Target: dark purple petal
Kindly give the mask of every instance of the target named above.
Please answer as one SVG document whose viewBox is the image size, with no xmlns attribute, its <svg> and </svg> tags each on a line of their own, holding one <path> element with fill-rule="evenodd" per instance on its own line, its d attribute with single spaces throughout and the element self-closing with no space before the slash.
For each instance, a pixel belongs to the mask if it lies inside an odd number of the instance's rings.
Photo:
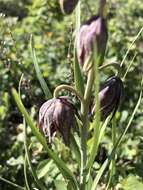
<svg viewBox="0 0 143 190">
<path fill-rule="evenodd" d="M 94 16 L 84 24 L 80 29 L 77 40 L 77 50 L 78 60 L 81 65 L 82 66 L 83 66 L 85 62 L 89 57 L 92 54 L 94 46 L 97 48 L 97 53 L 99 57 L 100 55 L 100 63 L 98 64 L 102 64 L 106 48 L 107 41 L 108 37 L 108 33 L 107 29 L 106 20 L 103 18 L 98 16 Z"/>
<path fill-rule="evenodd" d="M 71 14 L 76 6 L 78 2 L 78 0 L 60 0 L 60 5 L 63 12 L 63 13 L 67 14 Z"/>
<path fill-rule="evenodd" d="M 123 84 L 120 78 L 116 76 L 109 78 L 105 83 L 102 88 L 100 92 L 99 93 L 100 107 L 101 119 L 103 120 L 107 118 L 111 113 L 113 113 L 112 116 L 113 117 L 119 106 L 123 98 L 124 89 Z M 96 111 L 96 103 L 94 107 L 92 110 L 92 116 Z"/>
<path fill-rule="evenodd" d="M 64 141 L 66 145 L 68 145 L 70 141 L 70 137 L 71 127 L 72 129 L 75 125 L 75 118 L 76 110 L 74 106 L 70 100 L 68 98 L 64 97 L 60 97 L 58 98 L 57 98 L 49 100 L 42 105 L 39 112 L 39 126 L 41 131 L 45 136 L 46 137 L 49 144 L 51 143 L 53 138 L 57 132 L 59 132 L 63 138 Z"/>
</svg>

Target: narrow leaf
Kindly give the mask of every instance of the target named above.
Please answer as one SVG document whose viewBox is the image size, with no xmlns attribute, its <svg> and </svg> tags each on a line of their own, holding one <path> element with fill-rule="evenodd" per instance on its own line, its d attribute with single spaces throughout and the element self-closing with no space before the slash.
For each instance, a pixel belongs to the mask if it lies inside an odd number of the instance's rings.
<svg viewBox="0 0 143 190">
<path fill-rule="evenodd" d="M 78 62 L 76 50 L 77 38 L 78 32 L 79 34 L 80 24 L 80 2 L 79 0 L 76 10 L 76 37 L 74 47 L 74 62 L 73 66 L 74 70 L 74 76 L 75 86 L 76 90 L 81 94 L 79 95 L 83 95 L 84 93 L 84 83 L 83 78 L 80 67 Z"/>
<path fill-rule="evenodd" d="M 25 188 L 20 186 L 20 185 L 17 184 L 2 177 L 0 177 L 0 180 L 10 185 L 19 190 L 25 190 Z"/>
<path fill-rule="evenodd" d="M 26 123 L 24 118 L 24 123 L 23 121 L 24 125 L 24 145 L 26 157 L 28 164 L 30 168 L 31 172 L 36 184 L 38 187 L 39 188 L 42 190 L 46 190 L 46 189 L 43 183 L 39 180 L 37 176 L 36 171 L 33 166 L 31 162 L 30 154 L 28 149 L 27 138 Z M 27 178 L 26 180 L 27 184 L 28 184 Z"/>
<path fill-rule="evenodd" d="M 48 160 L 50 159 L 42 161 L 42 164 L 40 161 L 40 166 L 37 171 L 38 179 L 43 178 L 50 170 L 53 165 L 53 160 Z"/>
<path fill-rule="evenodd" d="M 31 53 L 33 62 L 37 76 L 38 79 L 40 83 L 42 89 L 47 99 L 48 97 L 48 99 L 52 98 L 52 95 L 44 79 L 40 70 L 36 55 L 36 53 L 34 47 L 34 40 L 31 34 L 30 45 Z"/>
<path fill-rule="evenodd" d="M 76 49 L 75 47 L 74 54 L 74 76 L 75 86 L 76 90 L 81 94 L 79 95 L 83 95 L 84 93 L 84 83 L 83 78 L 79 64 L 77 58 Z"/>
<path fill-rule="evenodd" d="M 120 65 L 120 67 L 122 67 L 131 49 L 134 44 L 139 37 L 143 31 L 143 26 L 135 37 L 127 51 Z"/>
</svg>

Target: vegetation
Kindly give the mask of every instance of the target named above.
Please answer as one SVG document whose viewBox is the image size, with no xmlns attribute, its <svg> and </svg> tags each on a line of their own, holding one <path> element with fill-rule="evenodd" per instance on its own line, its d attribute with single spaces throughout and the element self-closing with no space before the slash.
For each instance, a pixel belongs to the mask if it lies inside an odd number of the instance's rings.
<svg viewBox="0 0 143 190">
<path fill-rule="evenodd" d="M 81 7 L 77 6 L 71 15 L 64 15 L 57 0 L 0 0 L 0 78 L 1 82 L 0 89 L 0 179 L 0 189 L 4 190 L 23 189 L 31 189 L 35 188 L 45 190 L 63 189 L 64 190 L 78 189 L 80 184 L 80 188 L 88 190 L 100 189 L 143 190 L 143 168 L 142 164 L 143 160 L 143 127 L 143 113 L 142 87 L 141 85 L 143 68 L 142 64 L 143 48 L 143 5 L 142 0 L 110 0 L 107 19 L 108 25 L 108 41 L 104 60 L 104 64 L 114 63 L 122 66 L 119 72 L 124 84 L 124 95 L 123 102 L 117 111 L 112 121 L 110 120 L 111 114 L 102 124 L 102 131 L 99 132 L 102 137 L 99 141 L 94 135 L 93 129 L 99 117 L 99 108 L 97 108 L 95 119 L 90 120 L 90 128 L 86 154 L 89 159 L 94 138 L 97 148 L 93 154 L 93 158 L 86 170 L 91 167 L 91 171 L 81 171 L 80 158 L 81 149 L 79 141 L 81 136 L 73 130 L 71 136 L 72 145 L 70 148 L 64 144 L 60 135 L 56 136 L 51 146 L 46 144 L 45 139 L 39 132 L 37 127 L 39 110 L 43 103 L 49 99 L 54 92 L 56 87 L 62 84 L 69 85 L 76 88 L 80 94 L 81 82 L 78 86 L 79 79 L 75 81 L 75 70 L 72 64 L 77 61 L 74 56 L 74 43 L 76 32 L 77 17 L 81 17 L 81 25 L 93 15 L 97 14 L 97 9 L 98 1 L 90 0 L 81 0 Z M 118 67 L 110 66 L 101 71 L 96 73 L 96 83 L 93 88 L 91 100 L 94 100 L 95 92 L 99 91 L 99 80 L 102 85 L 110 76 L 116 75 L 118 71 Z M 61 90 L 58 94 L 70 97 L 78 110 L 80 116 L 80 102 L 73 92 L 71 93 L 66 90 Z M 81 176 L 86 176 L 87 184 L 79 183 Z M 77 78 L 82 73 L 85 86 L 87 76 L 82 71 L 78 73 Z M 81 118 L 77 116 L 77 121 L 80 126 Z M 73 144 L 72 137 L 75 137 L 76 145 Z M 96 93 L 96 102 L 99 102 L 98 97 Z M 79 7 L 81 10 L 81 16 L 79 13 Z M 78 129 L 82 130 L 81 125 Z M 94 51 L 94 55 L 98 52 Z M 100 75 L 99 79 L 97 73 Z"/>
</svg>

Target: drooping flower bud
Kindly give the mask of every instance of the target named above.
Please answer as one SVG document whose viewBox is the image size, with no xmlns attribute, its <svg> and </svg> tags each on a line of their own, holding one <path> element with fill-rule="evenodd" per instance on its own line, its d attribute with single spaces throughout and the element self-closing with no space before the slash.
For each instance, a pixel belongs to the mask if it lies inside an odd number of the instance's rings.
<svg viewBox="0 0 143 190">
<path fill-rule="evenodd" d="M 78 0 L 60 0 L 60 3 L 61 9 L 64 14 L 71 14 L 76 6 L 78 2 Z"/>
<path fill-rule="evenodd" d="M 94 16 L 82 25 L 79 32 L 77 39 L 77 52 L 78 60 L 81 66 L 82 66 L 86 63 L 87 63 L 91 55 L 93 55 L 93 51 L 95 47 L 96 49 L 96 53 L 99 59 L 99 65 L 103 63 L 105 53 L 108 36 L 108 32 L 107 27 L 106 18 L 104 18 L 103 10 L 106 4 L 106 1 L 104 0 L 100 2 L 102 2 L 102 6 L 99 8 L 99 12 L 98 15 Z M 96 58 L 94 57 L 94 59 L 98 59 Z"/>
<path fill-rule="evenodd" d="M 112 116 L 113 117 L 117 110 L 122 100 L 124 92 L 124 89 L 123 84 L 120 78 L 116 76 L 112 76 L 114 77 L 109 78 L 103 86 L 100 92 L 99 92 L 100 110 L 101 116 L 101 120 L 103 120 L 107 118 L 111 113 L 113 113 Z M 96 111 L 96 103 L 92 110 L 92 116 Z"/>
<path fill-rule="evenodd" d="M 39 126 L 40 130 L 45 136 L 49 144 L 51 144 L 54 136 L 55 136 L 58 131 L 61 135 L 65 144 L 68 145 L 69 145 L 70 141 L 70 138 L 71 128 L 75 127 L 75 118 L 76 110 L 74 106 L 70 100 L 66 97 L 61 97 L 57 98 L 54 98 L 50 100 L 49 100 L 42 105 L 39 112 Z"/>
</svg>

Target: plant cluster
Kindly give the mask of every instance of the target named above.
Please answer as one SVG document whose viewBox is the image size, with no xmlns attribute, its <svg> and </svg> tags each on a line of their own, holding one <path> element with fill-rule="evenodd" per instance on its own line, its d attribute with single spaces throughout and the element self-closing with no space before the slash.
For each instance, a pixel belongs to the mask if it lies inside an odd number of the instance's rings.
<svg viewBox="0 0 143 190">
<path fill-rule="evenodd" d="M 31 170 L 35 182 L 35 186 L 42 190 L 47 189 L 47 184 L 44 183 L 37 174 L 32 166 L 27 138 L 27 131 L 26 122 L 38 140 L 42 144 L 43 148 L 48 156 L 48 162 L 47 167 L 49 167 L 49 160 L 54 162 L 57 167 L 60 174 L 60 180 L 55 180 L 53 178 L 55 189 L 80 190 L 84 190 L 107 189 L 114 188 L 114 178 L 116 174 L 116 168 L 115 166 L 117 158 L 116 152 L 128 129 L 141 102 L 142 92 L 141 92 L 136 105 L 125 128 L 121 134 L 117 138 L 117 133 L 116 112 L 124 98 L 124 88 L 123 83 L 130 68 L 130 65 L 127 69 L 126 73 L 123 75 L 122 69 L 125 59 L 120 64 L 116 63 L 110 63 L 106 64 L 104 59 L 108 38 L 107 15 L 107 4 L 106 0 L 99 0 L 98 12 L 80 26 L 80 1 L 76 0 L 60 0 L 59 3 L 64 14 L 71 14 L 76 8 L 76 21 L 75 38 L 72 64 L 74 75 L 74 85 L 63 84 L 56 87 L 54 91 L 53 96 L 44 79 L 42 76 L 37 60 L 34 47 L 34 41 L 31 35 L 31 52 L 38 79 L 45 95 L 48 99 L 41 107 L 39 113 L 39 130 L 26 110 L 20 98 L 21 79 L 19 85 L 19 94 L 13 88 L 12 93 L 17 105 L 24 117 L 23 125 L 24 129 L 24 142 L 25 152 L 24 173 L 26 189 L 31 189 L 30 188 L 27 175 L 27 162 Z M 102 141 L 106 131 L 111 124 L 112 131 L 112 147 L 106 156 L 106 158 L 97 170 L 96 166 L 99 152 L 101 147 Z M 111 76 L 101 85 L 101 76 L 104 71 L 109 70 L 113 66 L 117 74 Z M 64 162 L 64 158 L 58 148 L 58 143 L 64 147 L 69 158 Z M 61 91 L 67 91 L 72 94 L 72 99 L 70 95 L 66 96 L 61 96 Z M 25 189 L 25 188 L 19 186 L 15 184 L 15 187 Z M 66 161 L 70 160 L 70 164 Z M 43 173 L 41 177 L 45 177 Z M 104 176 L 103 180 L 100 179 Z M 102 185 L 101 180 L 104 184 Z"/>
</svg>

